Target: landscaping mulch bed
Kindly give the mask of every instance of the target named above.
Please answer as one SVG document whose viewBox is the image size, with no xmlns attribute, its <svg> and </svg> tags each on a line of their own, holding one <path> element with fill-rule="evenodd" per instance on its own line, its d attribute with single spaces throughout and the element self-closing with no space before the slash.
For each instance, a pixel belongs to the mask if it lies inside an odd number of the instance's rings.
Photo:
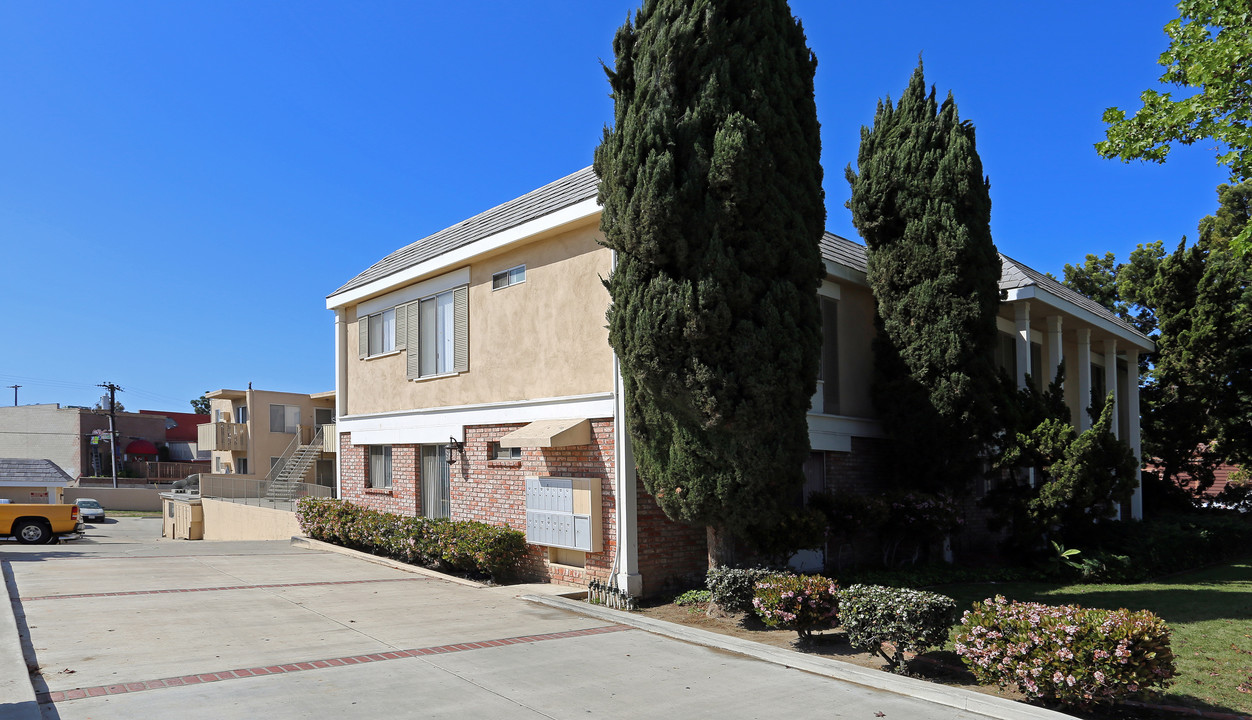
<svg viewBox="0 0 1252 720">
<path fill-rule="evenodd" d="M 724 613 L 710 617 L 703 606 L 681 606 L 670 602 L 641 607 L 638 612 L 649 617 L 803 653 L 818 655 L 861 666 L 890 672 L 881 657 L 854 649 L 848 643 L 845 633 L 839 628 L 815 632 L 810 639 L 800 639 L 795 631 L 773 629 L 766 626 L 752 613 Z M 952 650 L 938 650 L 924 653 L 910 661 L 907 674 L 912 677 L 1024 702 L 1026 697 L 1018 691 L 979 684 Z M 1241 716 L 1227 714 L 1198 712 L 1192 709 L 1150 707 L 1140 702 L 1104 709 L 1100 712 L 1060 711 L 1085 720 L 1178 720 L 1184 717 L 1207 717 L 1213 719 L 1232 720 Z"/>
</svg>

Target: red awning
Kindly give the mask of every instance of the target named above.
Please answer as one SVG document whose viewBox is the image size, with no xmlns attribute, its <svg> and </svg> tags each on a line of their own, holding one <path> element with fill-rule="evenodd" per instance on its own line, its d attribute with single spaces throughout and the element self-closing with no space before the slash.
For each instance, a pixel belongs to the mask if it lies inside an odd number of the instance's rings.
<svg viewBox="0 0 1252 720">
<path fill-rule="evenodd" d="M 139 439 L 131 441 L 126 447 L 125 453 L 135 455 L 157 455 L 158 451 L 154 444 L 146 440 Z"/>
</svg>

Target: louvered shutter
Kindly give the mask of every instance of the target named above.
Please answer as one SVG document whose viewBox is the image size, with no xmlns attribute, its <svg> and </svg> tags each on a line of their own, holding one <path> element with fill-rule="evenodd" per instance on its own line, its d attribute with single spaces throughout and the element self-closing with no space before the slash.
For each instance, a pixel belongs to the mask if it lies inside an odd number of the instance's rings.
<svg viewBox="0 0 1252 720">
<path fill-rule="evenodd" d="M 359 356 L 362 360 L 367 357 L 369 353 L 369 319 L 367 315 L 362 315 L 358 317 L 359 342 Z"/>
<path fill-rule="evenodd" d="M 454 329 L 454 371 L 461 372 L 467 371 L 469 363 L 468 350 L 469 337 L 468 310 L 468 287 L 463 286 L 454 290 Z"/>
<path fill-rule="evenodd" d="M 406 374 L 409 379 L 414 379 L 420 377 L 420 354 L 419 331 L 420 327 L 419 316 L 419 302 L 413 302 L 403 307 L 405 318 L 405 343 L 407 348 L 406 367 Z"/>
<path fill-rule="evenodd" d="M 395 308 L 395 327 L 394 350 L 405 350 L 407 343 L 407 313 L 408 305 L 400 305 Z"/>
</svg>

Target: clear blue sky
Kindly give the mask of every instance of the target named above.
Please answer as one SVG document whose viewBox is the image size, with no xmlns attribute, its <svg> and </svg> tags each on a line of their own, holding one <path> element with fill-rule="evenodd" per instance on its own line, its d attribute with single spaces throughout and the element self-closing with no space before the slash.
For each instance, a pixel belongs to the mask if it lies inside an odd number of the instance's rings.
<svg viewBox="0 0 1252 720">
<path fill-rule="evenodd" d="M 589 164 L 612 107 L 599 59 L 612 62 L 611 36 L 637 3 L 631 0 L 504 2 L 132 1 L 8 0 L 0 7 L 0 403 L 12 404 L 11 384 L 20 384 L 19 403 L 93 404 L 105 379 L 120 384 L 125 407 L 187 411 L 187 401 L 208 389 L 246 387 L 312 392 L 333 389 L 333 320 L 323 298 L 362 269 L 398 247 Z M 1054 274 L 1088 252 L 1126 255 L 1138 243 L 1194 236 L 1197 220 L 1216 209 L 1215 186 L 1226 179 L 1208 147 L 1178 148 L 1167 165 L 1126 165 L 1097 158 L 1091 145 L 1103 137 L 1102 110 L 1115 104 L 1129 109 L 1161 73 L 1154 61 L 1166 44 L 1161 28 L 1177 11 L 1162 0 L 1095 0 L 1040 3 L 792 0 L 819 61 L 816 84 L 830 231 L 858 240 L 844 205 L 849 193 L 843 174 L 880 97 L 899 94 L 923 51 L 928 82 L 955 95 L 962 116 L 976 124 L 979 153 L 991 182 L 993 238 L 1003 253 Z"/>
</svg>

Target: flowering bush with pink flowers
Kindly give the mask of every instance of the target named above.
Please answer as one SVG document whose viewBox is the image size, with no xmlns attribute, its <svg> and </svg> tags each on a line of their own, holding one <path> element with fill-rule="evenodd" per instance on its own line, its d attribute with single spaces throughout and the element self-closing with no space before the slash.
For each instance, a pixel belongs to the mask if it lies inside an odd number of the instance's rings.
<svg viewBox="0 0 1252 720">
<path fill-rule="evenodd" d="M 829 628 L 837 624 L 837 603 L 836 594 L 839 588 L 836 582 L 825 577 L 814 575 L 774 575 L 756 582 L 752 604 L 754 610 L 766 625 L 777 628 L 796 630 L 801 637 L 809 637 L 813 630 Z"/>
<path fill-rule="evenodd" d="M 1169 629 L 1162 619 L 1148 611 L 1109 610 L 1012 602 L 999 595 L 966 611 L 955 639 L 955 648 L 980 682 L 1015 686 L 1030 697 L 1081 706 L 1116 700 L 1149 688 L 1165 688 L 1175 673 Z"/>
</svg>

